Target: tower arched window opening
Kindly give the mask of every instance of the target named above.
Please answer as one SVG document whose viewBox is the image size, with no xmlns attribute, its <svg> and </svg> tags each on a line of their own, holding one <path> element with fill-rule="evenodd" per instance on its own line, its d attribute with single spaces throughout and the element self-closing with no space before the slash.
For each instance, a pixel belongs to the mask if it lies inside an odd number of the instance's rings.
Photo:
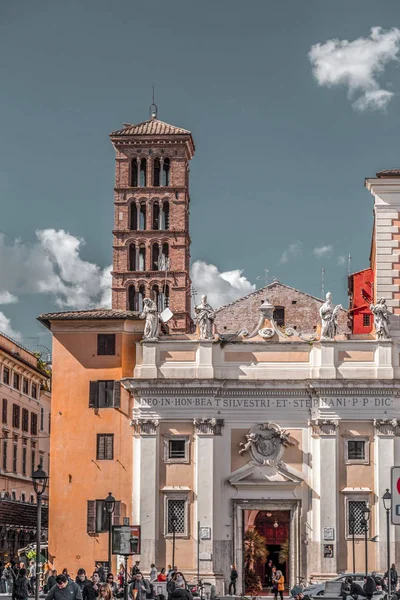
<svg viewBox="0 0 400 600">
<path fill-rule="evenodd" d="M 165 200 L 162 205 L 162 223 L 161 227 L 164 231 L 169 229 L 169 201 Z"/>
<path fill-rule="evenodd" d="M 160 228 L 160 206 L 158 202 L 153 203 L 153 230 L 159 230 Z"/>
<path fill-rule="evenodd" d="M 166 187 L 170 185 L 170 160 L 169 158 L 165 158 L 163 162 L 162 177 L 162 184 L 165 188 Z"/>
<path fill-rule="evenodd" d="M 160 294 L 158 284 L 157 286 L 156 284 L 152 286 L 152 290 L 151 294 L 152 300 L 156 303 L 157 307 L 157 310 L 160 311 Z"/>
<path fill-rule="evenodd" d="M 145 271 L 146 269 L 146 259 L 145 261 L 146 255 L 146 249 L 143 243 L 139 248 L 138 263 L 139 261 L 138 270 L 141 271 Z"/>
<path fill-rule="evenodd" d="M 136 292 L 135 287 L 134 285 L 130 285 L 128 289 L 128 309 L 132 311 L 136 311 L 138 310 L 137 305 L 138 307 L 138 300 Z"/>
<path fill-rule="evenodd" d="M 143 311 L 143 305 L 145 297 L 145 287 L 143 284 L 139 286 L 138 303 L 138 309 L 140 312 Z"/>
<path fill-rule="evenodd" d="M 134 187 L 138 187 L 138 163 L 136 158 L 131 161 L 131 186 Z"/>
<path fill-rule="evenodd" d="M 130 207 L 130 220 L 129 218 L 130 224 L 130 230 L 137 230 L 138 228 L 138 215 L 137 206 L 135 202 L 131 202 Z"/>
<path fill-rule="evenodd" d="M 129 246 L 129 271 L 136 271 L 136 245 L 132 242 Z"/>
<path fill-rule="evenodd" d="M 160 248 L 158 243 L 154 243 L 152 247 L 152 270 L 155 271 L 159 270 L 159 262 Z"/>
<path fill-rule="evenodd" d="M 155 187 L 159 187 L 160 185 L 160 181 L 161 167 L 160 160 L 159 158 L 155 158 L 153 164 L 153 186 Z"/>
<path fill-rule="evenodd" d="M 164 243 L 162 246 L 161 251 L 159 262 L 159 270 L 166 271 L 169 269 L 169 248 L 168 243 Z"/>
<path fill-rule="evenodd" d="M 141 203 L 140 205 L 139 218 L 139 230 L 143 230 L 142 231 L 146 229 L 146 205 L 145 203 Z"/>
<path fill-rule="evenodd" d="M 145 158 L 142 158 L 140 162 L 140 175 L 139 179 L 140 183 L 140 187 L 146 187 L 147 183 L 147 162 Z"/>
</svg>

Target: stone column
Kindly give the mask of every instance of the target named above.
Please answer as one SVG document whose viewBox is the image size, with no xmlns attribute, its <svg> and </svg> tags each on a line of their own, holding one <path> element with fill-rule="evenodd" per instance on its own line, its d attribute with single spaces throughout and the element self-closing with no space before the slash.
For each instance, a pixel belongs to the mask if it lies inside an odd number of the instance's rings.
<svg viewBox="0 0 400 600">
<path fill-rule="evenodd" d="M 164 176 L 163 169 L 164 158 L 161 157 L 160 160 L 160 187 L 164 187 L 163 176 Z"/>
<path fill-rule="evenodd" d="M 135 462 L 139 469 L 135 471 L 133 479 L 133 490 L 134 506 L 139 517 L 139 523 L 141 527 L 141 552 L 140 557 L 142 570 L 148 572 L 153 561 L 157 564 L 158 554 L 158 546 L 157 542 L 159 531 L 159 505 L 158 448 L 159 444 L 158 433 L 158 419 L 142 419 L 133 419 L 131 423 L 135 431 L 135 450 L 140 449 L 140 466 Z M 139 436 L 140 442 L 136 443 Z"/>
<path fill-rule="evenodd" d="M 213 554 L 214 524 L 214 436 L 221 435 L 223 420 L 219 419 L 194 419 L 195 431 L 195 491 L 197 499 L 195 514 L 195 521 L 193 525 L 193 536 L 199 549 L 200 565 L 200 574 L 207 574 L 208 579 L 214 575 Z M 200 523 L 200 542 L 198 545 L 198 523 Z"/>
<path fill-rule="evenodd" d="M 318 547 L 318 540 L 319 544 L 320 560 L 316 562 L 321 565 L 321 573 L 328 574 L 332 574 L 337 573 L 337 554 L 339 550 L 338 539 L 338 474 L 337 455 L 338 451 L 337 442 L 337 434 L 338 422 L 334 420 L 318 419 L 309 422 L 313 429 L 313 434 L 318 435 L 320 439 L 319 446 L 320 451 L 319 458 L 319 520 L 320 532 L 315 534 L 317 542 L 315 546 Z M 334 549 L 334 558 L 323 558 L 323 544 L 332 544 Z M 324 528 L 333 529 L 334 535 L 334 540 L 324 539 Z M 314 517 L 314 522 L 318 525 L 318 517 Z"/>
</svg>

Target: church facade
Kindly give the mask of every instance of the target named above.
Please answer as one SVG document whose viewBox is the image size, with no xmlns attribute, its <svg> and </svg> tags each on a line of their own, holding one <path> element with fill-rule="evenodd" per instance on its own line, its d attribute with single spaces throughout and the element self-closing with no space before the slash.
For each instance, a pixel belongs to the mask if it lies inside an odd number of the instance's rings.
<svg viewBox="0 0 400 600">
<path fill-rule="evenodd" d="M 400 171 L 383 172 L 366 183 L 373 195 L 375 215 L 371 267 L 374 283 L 375 324 L 365 333 L 353 334 L 346 311 L 336 306 L 330 297 L 320 300 L 277 282 L 215 312 L 204 297 L 192 314 L 191 305 L 188 164 L 195 150 L 191 133 L 158 120 L 155 110 L 149 120 L 136 126 L 129 124 L 110 135 L 116 154 L 113 284 L 113 308 L 41 315 L 38 319 L 53 332 L 53 382 L 50 492 L 53 500 L 49 528 L 49 547 L 56 569 L 66 564 L 91 569 L 98 560 L 107 561 L 107 531 L 104 500 L 111 488 L 117 501 L 113 524 L 121 523 L 124 517 L 141 529 L 140 562 L 145 573 L 154 561 L 159 568 L 175 562 L 191 581 L 199 577 L 216 585 L 218 593 L 226 591 L 231 564 L 236 564 L 239 575 L 237 592 L 244 592 L 250 575 L 266 587 L 268 559 L 283 571 L 288 587 L 308 577 L 325 578 L 343 571 L 364 571 L 366 543 L 369 569 L 386 570 L 386 516 L 381 497 L 390 484 L 390 467 L 400 462 L 399 334 L 400 290 Z M 253 562 L 247 551 L 256 535 L 265 549 L 265 560 Z M 400 560 L 400 533 L 391 526 L 392 560 Z M 115 555 L 111 567 L 115 570 L 118 559 Z"/>
</svg>

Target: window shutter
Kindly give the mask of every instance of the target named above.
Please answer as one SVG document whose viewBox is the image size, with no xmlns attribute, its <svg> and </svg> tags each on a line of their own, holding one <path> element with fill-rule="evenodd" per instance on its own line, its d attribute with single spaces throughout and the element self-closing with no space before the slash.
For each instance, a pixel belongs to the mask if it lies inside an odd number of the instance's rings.
<svg viewBox="0 0 400 600">
<path fill-rule="evenodd" d="M 105 355 L 106 353 L 106 339 L 105 335 L 99 334 L 98 333 L 97 344 L 97 354 L 100 355 Z"/>
<path fill-rule="evenodd" d="M 92 408 L 97 408 L 98 406 L 98 394 L 99 388 L 98 381 L 90 381 L 89 400 L 89 407 Z"/>
<path fill-rule="evenodd" d="M 108 355 L 115 355 L 116 338 L 115 334 L 110 334 L 107 336 L 106 351 Z"/>
<path fill-rule="evenodd" d="M 97 460 L 104 460 L 105 456 L 105 436 L 101 434 L 97 434 Z"/>
<path fill-rule="evenodd" d="M 121 385 L 119 381 L 114 381 L 113 398 L 113 405 L 116 409 L 120 407 L 120 405 Z"/>
<path fill-rule="evenodd" d="M 121 503 L 120 501 L 116 501 L 115 506 L 113 517 L 113 524 L 116 525 L 120 525 L 121 517 Z"/>
<path fill-rule="evenodd" d="M 87 503 L 87 533 L 91 534 L 96 533 L 96 501 L 90 501 L 90 499 Z"/>
<path fill-rule="evenodd" d="M 112 435 L 108 435 L 104 436 L 105 445 L 104 452 L 104 458 L 107 460 L 113 460 L 113 448 L 114 436 Z"/>
</svg>

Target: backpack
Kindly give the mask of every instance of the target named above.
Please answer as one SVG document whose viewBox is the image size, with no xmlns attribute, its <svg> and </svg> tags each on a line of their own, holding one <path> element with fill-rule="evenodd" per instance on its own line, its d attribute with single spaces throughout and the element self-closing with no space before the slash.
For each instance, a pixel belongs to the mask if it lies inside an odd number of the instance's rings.
<svg viewBox="0 0 400 600">
<path fill-rule="evenodd" d="M 19 600 L 24 600 L 22 599 L 28 598 L 29 594 L 28 583 L 27 579 L 24 577 L 18 577 L 15 584 L 15 597 Z"/>
</svg>

